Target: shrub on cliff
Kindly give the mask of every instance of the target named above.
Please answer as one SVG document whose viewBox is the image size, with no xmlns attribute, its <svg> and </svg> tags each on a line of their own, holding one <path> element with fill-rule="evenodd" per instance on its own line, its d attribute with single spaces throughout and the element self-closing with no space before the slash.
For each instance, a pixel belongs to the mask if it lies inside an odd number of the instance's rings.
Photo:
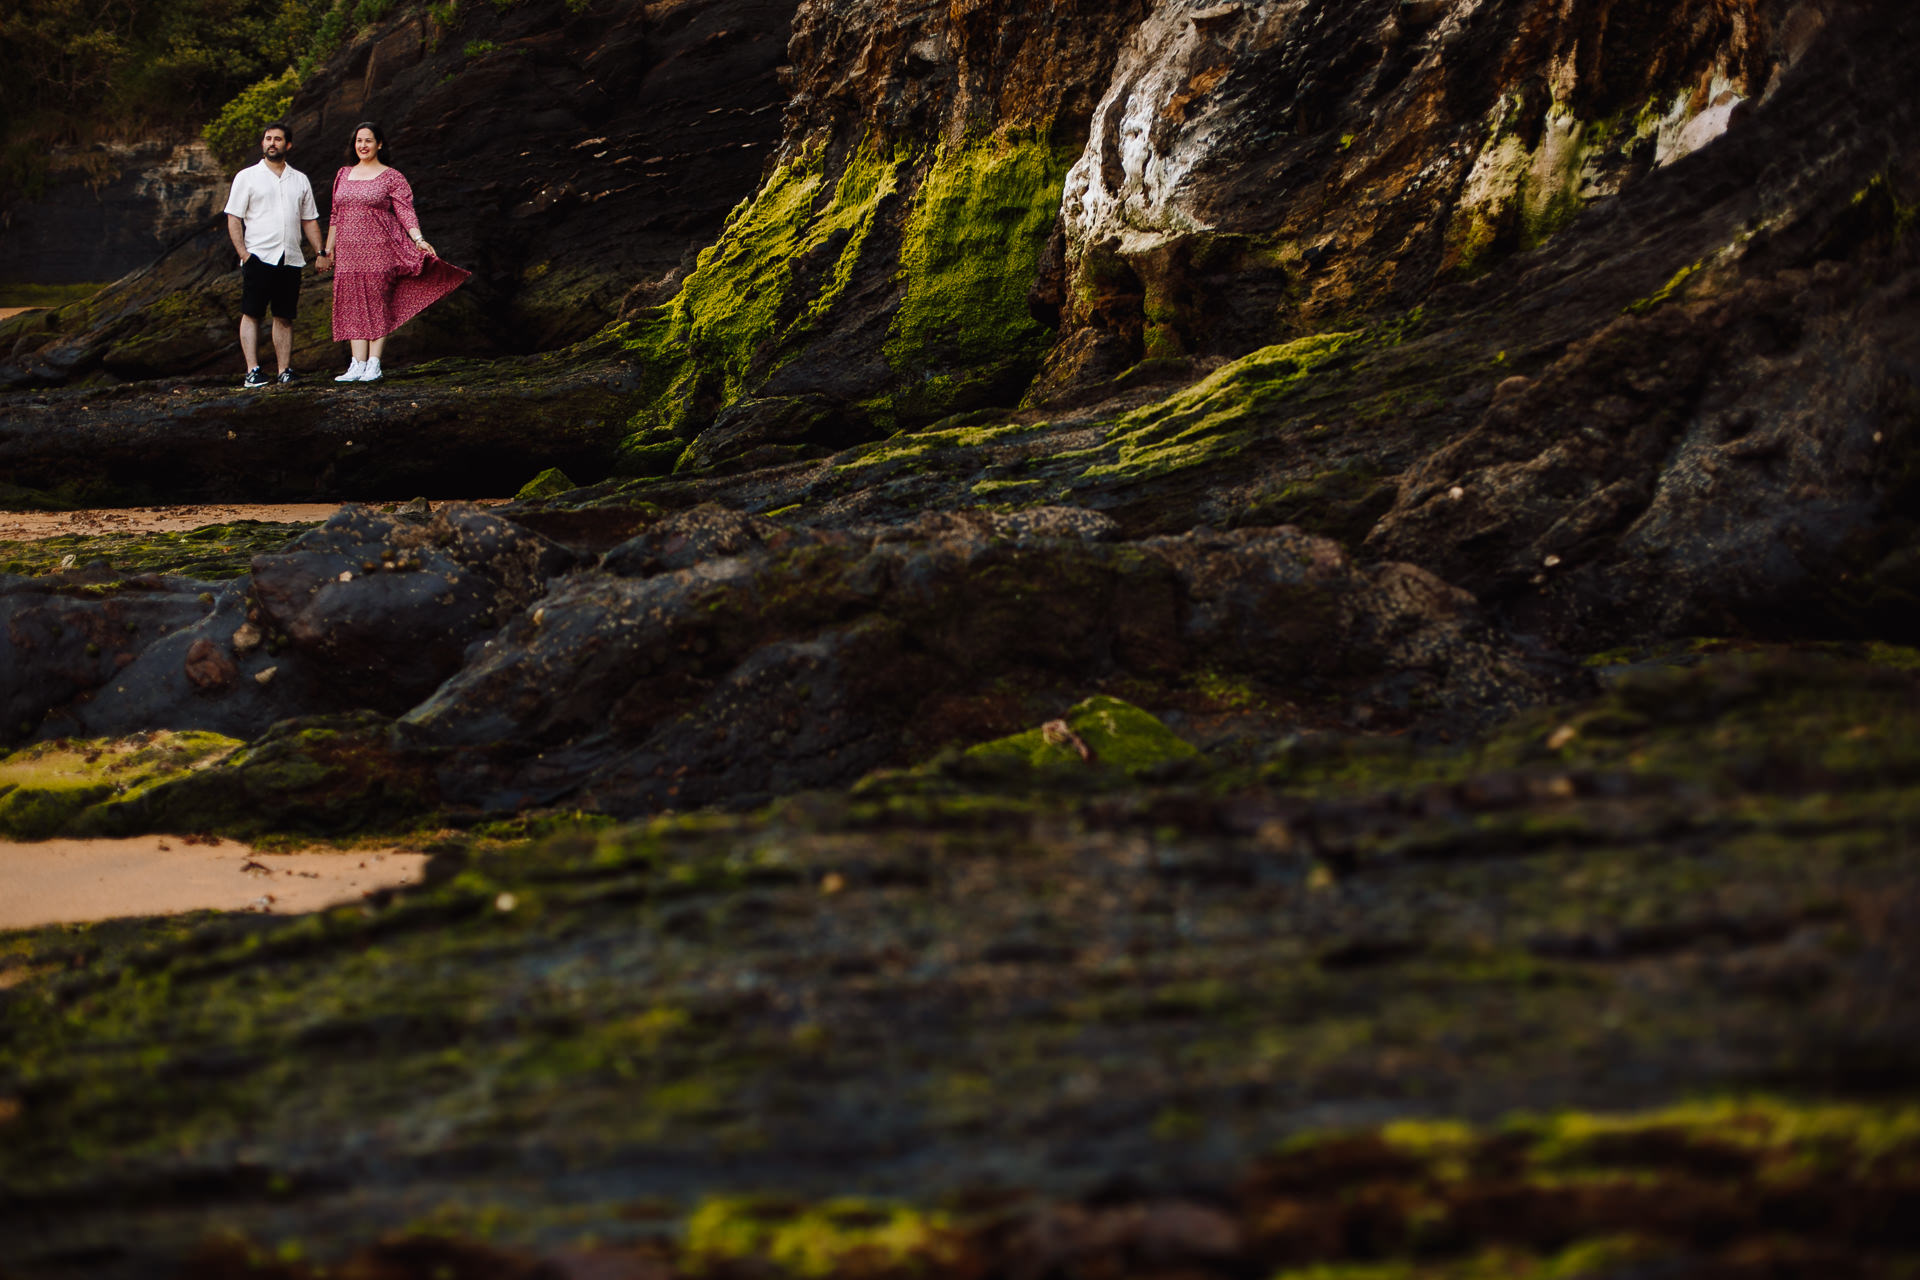
<svg viewBox="0 0 1920 1280">
<path fill-rule="evenodd" d="M 354 6 L 351 0 L 16 0 L 0 6 L 0 150 L 6 157 L 0 188 L 10 193 L 32 190 L 49 146 L 149 131 L 155 125 L 198 125 L 219 104 L 272 70 L 292 65 L 309 52 L 333 8 Z"/>
<path fill-rule="evenodd" d="M 298 71 L 289 67 L 285 72 L 262 80 L 250 86 L 223 107 L 204 130 L 205 140 L 217 158 L 228 168 L 238 168 L 255 159 L 261 133 L 266 125 L 287 115 L 299 83 Z"/>
</svg>

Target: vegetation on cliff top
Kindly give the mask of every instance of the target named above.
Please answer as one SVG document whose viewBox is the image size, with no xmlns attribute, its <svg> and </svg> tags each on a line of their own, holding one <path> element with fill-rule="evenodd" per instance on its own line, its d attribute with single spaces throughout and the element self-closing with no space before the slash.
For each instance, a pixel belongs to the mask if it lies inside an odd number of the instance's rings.
<svg viewBox="0 0 1920 1280">
<path fill-rule="evenodd" d="M 146 129 L 196 127 L 243 87 L 281 72 L 309 56 L 324 25 L 345 22 L 360 7 L 386 12 L 393 0 L 170 0 L 162 5 L 129 0 L 23 0 L 0 11 L 0 190 L 30 196 L 48 177 L 46 150 L 50 145 L 91 142 L 99 137 L 124 137 Z"/>
</svg>

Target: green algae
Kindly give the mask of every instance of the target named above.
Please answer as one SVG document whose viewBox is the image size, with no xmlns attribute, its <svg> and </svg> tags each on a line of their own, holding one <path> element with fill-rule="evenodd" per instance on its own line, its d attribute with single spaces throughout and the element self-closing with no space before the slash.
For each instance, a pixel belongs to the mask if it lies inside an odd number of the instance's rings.
<svg viewBox="0 0 1920 1280">
<path fill-rule="evenodd" d="M 884 350 L 890 365 L 907 380 L 889 396 L 895 421 L 934 419 L 1022 389 L 1038 365 L 1047 332 L 1028 310 L 1026 297 L 1058 212 L 1065 175 L 1078 151 L 1017 132 L 1005 132 L 941 147 L 915 189 L 899 255 L 904 293 Z"/>
<path fill-rule="evenodd" d="M 253 556 L 277 551 L 304 530 L 314 527 L 312 522 L 293 523 L 244 521 L 203 526 L 189 531 L 65 535 L 29 541 L 0 542 L 0 572 L 37 576 L 65 568 L 91 566 L 104 562 L 109 569 L 124 574 L 166 573 L 211 580 L 234 578 L 248 572 Z"/>
<path fill-rule="evenodd" d="M 1081 474 L 1082 480 L 1145 479 L 1219 462 L 1236 455 L 1254 440 L 1262 421 L 1331 370 L 1368 347 L 1398 341 L 1422 321 L 1418 312 L 1394 324 L 1370 330 L 1322 333 L 1263 348 L 1229 364 L 1166 399 L 1125 414 L 1108 427 L 1102 444 L 1061 458 L 1089 460 Z"/>
<path fill-rule="evenodd" d="M 1323 794 L 1464 780 L 1476 774 L 1512 770 L 1602 770 L 1737 788 L 1747 779 L 1764 776 L 1859 790 L 1906 785 L 1920 777 L 1920 691 L 1898 661 L 1864 660 L 1863 646 L 1808 646 L 1797 649 L 1729 647 L 1722 641 L 1701 641 L 1674 665 L 1643 665 L 1638 650 L 1593 656 L 1595 668 L 1621 667 L 1604 694 L 1584 702 L 1526 712 L 1468 746 L 1425 748 L 1401 738 L 1362 735 L 1286 745 L 1260 771 L 1269 782 Z"/>
<path fill-rule="evenodd" d="M 696 267 L 674 298 L 626 327 L 625 345 L 643 357 L 642 406 L 632 417 L 622 459 L 628 472 L 658 472 L 668 441 L 689 436 L 721 409 L 752 393 L 797 351 L 797 345 L 817 326 L 830 319 L 866 251 L 882 209 L 897 190 L 911 153 L 869 144 L 855 150 L 830 188 L 823 151 L 813 146 L 780 167 L 732 213 L 717 242 L 700 253 Z"/>
<path fill-rule="evenodd" d="M 1077 704 L 1061 719 L 1093 754 L 1092 761 L 1083 760 L 1070 737 L 1037 729 L 970 748 L 965 755 L 981 762 L 1017 761 L 1042 770 L 1096 762 L 1135 778 L 1173 763 L 1197 759 L 1201 753 L 1150 714 L 1117 698 L 1099 695 Z"/>
<path fill-rule="evenodd" d="M 960 425 L 897 433 L 886 440 L 858 448 L 838 468 L 843 471 L 887 465 L 899 469 L 910 469 L 948 457 L 964 457 L 983 448 L 1014 443 L 1043 436 L 1049 428 L 1047 423 L 1024 424 L 995 422 L 990 425 Z"/>
<path fill-rule="evenodd" d="M 541 472 L 514 494 L 514 501 L 536 501 L 541 499 L 557 497 L 578 487 L 559 467 L 550 467 Z"/>
<path fill-rule="evenodd" d="M 429 769 L 420 762 L 399 759 L 387 749 L 384 720 L 362 715 L 284 721 L 251 745 L 212 733 L 160 731 L 120 739 L 59 741 L 26 748 L 0 760 L 0 833 L 22 840 L 66 836 L 123 836 L 155 832 L 209 832 L 246 837 L 274 834 L 346 835 L 373 830 L 412 829 L 431 817 L 436 798 Z"/>
<path fill-rule="evenodd" d="M 781 166 L 740 206 L 674 298 L 621 328 L 621 342 L 644 361 L 639 406 L 628 423 L 620 464 L 629 475 L 698 468 L 709 459 L 684 452 L 684 443 L 727 408 L 751 399 L 776 371 L 802 354 L 848 312 L 850 291 L 861 274 L 891 268 L 902 298 L 889 323 L 882 351 L 893 373 L 851 409 L 884 429 L 927 421 L 990 402 L 1012 402 L 1038 365 L 1047 331 L 1027 313 L 1025 297 L 1057 211 L 1064 175 L 1074 156 L 1067 149 L 1012 133 L 941 147 L 930 154 L 869 141 L 838 162 L 814 145 Z M 878 257 L 895 253 L 886 211 L 903 198 L 909 201 L 894 262 Z"/>
<path fill-rule="evenodd" d="M 56 933 L 0 936 L 0 966 L 28 975 L 0 998 L 0 1099 L 20 1098 L 0 1160 L 10 1190 L 114 1204 L 98 1187 L 214 1167 L 244 1142 L 258 1180 L 337 1168 L 341 1148 L 424 1162 L 485 1148 L 589 1170 L 638 1144 L 689 1189 L 664 1215 L 687 1222 L 723 1190 L 703 1181 L 717 1152 L 760 1149 L 792 1169 L 818 1149 L 823 1115 L 849 1168 L 868 1155 L 1084 1143 L 1089 1105 L 1102 1108 L 1103 1141 L 1181 1144 L 1274 1130 L 1360 1094 L 1398 1120 L 1360 1137 L 1392 1158 L 1378 1175 L 1332 1177 L 1296 1220 L 1374 1223 L 1367 1248 L 1289 1254 L 1302 1265 L 1402 1267 L 1410 1275 L 1478 1265 L 1497 1248 L 1523 1276 L 1601 1256 L 1636 1219 L 1606 1197 L 1695 1188 L 1731 1155 L 1780 1195 L 1905 1176 L 1915 1156 L 1913 1104 L 1742 1097 L 1749 1071 L 1818 1091 L 1863 1057 L 1897 1071 L 1912 998 L 1871 975 L 1901 972 L 1903 939 L 1876 932 L 1874 903 L 1899 899 L 1912 875 L 1896 834 L 1920 814 L 1897 732 L 1912 725 L 1912 676 L 1896 668 L 1820 655 L 1721 654 L 1679 671 L 1638 673 L 1581 706 L 1618 715 L 1550 748 L 1567 707 L 1515 728 L 1498 761 L 1563 777 L 1589 737 L 1610 761 L 1654 745 L 1633 776 L 1684 783 L 1672 794 L 1543 792 L 1535 808 L 1559 825 L 1529 844 L 1524 805 L 1480 846 L 1377 857 L 1341 816 L 1392 829 L 1423 822 L 1403 798 L 1419 777 L 1475 778 L 1475 751 L 1402 742 L 1372 775 L 1281 797 L 1332 799 L 1371 786 L 1365 807 L 1317 806 L 1291 833 L 1224 834 L 1205 789 L 982 797 L 979 827 L 832 796 L 797 797 L 759 815 L 700 814 L 551 831 L 539 840 L 470 851 L 459 874 L 393 900 L 292 921 L 210 921 L 74 966 Z M 858 1272 L 896 1217 L 892 1201 L 780 1233 L 833 1204 L 839 1165 L 772 1205 L 708 1212 L 723 1257 Z M 1796 798 L 1746 768 L 1748 736 L 1842 738 L 1862 724 L 1894 744 L 1893 769 L 1811 744 L 1794 750 L 1844 767 Z M 1647 1111 L 1555 1111 L 1491 1122 L 1519 1096 L 1545 1100 L 1615 1067 L 1699 1102 Z M 1474 1186 L 1572 1215 L 1552 1242 L 1472 1234 Z M 1274 1157 L 1309 1189 L 1351 1135 L 1316 1135 Z M 487 1229 L 516 1242 L 568 1205 L 536 1205 Z M 499 1180 L 473 1189 L 472 1203 L 539 1200 Z M 1615 937 L 1622 951 L 1567 952 L 1556 940 Z M 1776 921 L 1780 930 L 1747 935 L 1714 922 Z M 1813 964 L 1816 1000 L 1787 966 Z M 1714 749 L 1710 735 L 1731 720 L 1732 748 Z M 927 1100 L 895 1112 L 874 1099 Z"/>
<path fill-rule="evenodd" d="M 1622 1114 L 1567 1112 L 1543 1116 L 1517 1115 L 1503 1123 L 1502 1134 L 1523 1141 L 1529 1166 L 1542 1171 L 1657 1167 L 1667 1153 L 1661 1143 L 1710 1144 L 1747 1154 L 1774 1178 L 1855 1175 L 1897 1164 L 1920 1173 L 1920 1105 L 1904 1102 L 1874 1104 L 1796 1100 L 1761 1095 L 1689 1102 L 1653 1111 Z"/>
<path fill-rule="evenodd" d="M 90 813 L 119 804 L 136 803 L 155 788 L 194 772 L 212 768 L 243 745 L 236 740 L 210 733 L 158 731 L 118 740 L 61 741 L 28 747 L 0 759 L 0 834 L 12 839 L 41 840 L 84 826 Z"/>
<path fill-rule="evenodd" d="M 1521 124 L 1526 102 L 1518 93 L 1508 93 L 1497 102 L 1489 121 L 1487 137 L 1463 188 L 1445 234 L 1452 270 L 1469 277 L 1486 269 L 1500 252 L 1533 250 L 1572 223 L 1588 201 L 1609 190 L 1600 179 L 1600 169 L 1653 135 L 1661 124 L 1655 105 L 1597 120 L 1580 120 L 1568 104 L 1555 102 L 1545 110 L 1537 136 L 1529 143 Z"/>
<path fill-rule="evenodd" d="M 947 1216 L 900 1205 L 848 1198 L 807 1205 L 775 1197 L 753 1197 L 715 1197 L 701 1204 L 687 1219 L 685 1250 L 695 1268 L 748 1260 L 766 1262 L 787 1275 L 815 1280 L 830 1276 L 910 1268 L 929 1271 L 950 1261 L 958 1241 Z"/>
<path fill-rule="evenodd" d="M 1707 267 L 1704 259 L 1682 267 L 1657 290 L 1652 294 L 1628 304 L 1624 309 L 1624 314 L 1639 315 L 1649 314 L 1674 297 L 1682 293 L 1689 283 Z"/>
</svg>

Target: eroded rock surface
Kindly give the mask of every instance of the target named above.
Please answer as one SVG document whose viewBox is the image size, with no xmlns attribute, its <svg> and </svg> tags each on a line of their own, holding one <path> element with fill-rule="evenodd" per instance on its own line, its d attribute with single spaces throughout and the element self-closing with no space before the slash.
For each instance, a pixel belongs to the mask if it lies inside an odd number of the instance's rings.
<svg viewBox="0 0 1920 1280">
<path fill-rule="evenodd" d="M 944 516 L 884 531 L 818 533 L 697 509 L 607 553 L 604 571 L 567 581 L 521 614 L 404 721 L 413 742 L 486 751 L 476 803 L 495 804 L 503 766 L 512 768 L 511 799 L 551 802 L 579 788 L 595 807 L 618 812 L 757 802 L 800 789 L 840 785 L 953 737 L 952 705 L 999 687 L 1091 688 L 1118 681 L 1173 682 L 1195 668 L 1253 678 L 1371 718 L 1461 731 L 1580 685 L 1564 667 L 1513 649 L 1486 628 L 1471 597 L 1406 564 L 1358 569 L 1335 545 L 1285 528 L 1119 543 L 1075 537 L 1073 513 L 1032 513 L 1017 521 Z"/>
</svg>

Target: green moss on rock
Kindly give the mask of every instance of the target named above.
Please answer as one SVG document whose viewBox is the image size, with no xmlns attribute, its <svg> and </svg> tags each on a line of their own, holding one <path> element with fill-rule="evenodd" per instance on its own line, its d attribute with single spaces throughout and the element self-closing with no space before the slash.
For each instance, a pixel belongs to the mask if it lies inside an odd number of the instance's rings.
<svg viewBox="0 0 1920 1280">
<path fill-rule="evenodd" d="M 272 832 L 336 836 L 369 830 L 410 828 L 431 817 L 439 799 L 429 763 L 397 754 L 389 745 L 386 720 L 367 712 L 349 715 L 285 721 L 275 726 L 261 739 L 231 752 L 206 767 L 179 771 L 93 804 L 73 818 L 67 829 L 75 835 L 121 836 L 156 831 L 208 831 L 249 838 Z"/>
<path fill-rule="evenodd" d="M 966 755 L 984 761 L 1019 761 L 1039 770 L 1095 763 L 1137 777 L 1176 762 L 1198 759 L 1201 754 L 1152 715 L 1120 699 L 1102 695 L 1078 703 L 1063 718 L 1065 725 L 1093 752 L 1093 761 L 1083 761 L 1071 738 L 1039 728 L 970 748 Z"/>
<path fill-rule="evenodd" d="M 542 471 L 519 490 L 515 495 L 515 501 L 529 501 L 557 497 L 579 486 L 559 467 L 551 467 Z"/>
<path fill-rule="evenodd" d="M 213 766 L 242 745 L 238 741 L 211 733 L 161 731 L 117 740 L 62 741 L 29 747 L 0 759 L 0 836 L 29 840 L 46 839 L 82 827 L 89 811 L 138 798 L 167 782 Z"/>
<path fill-rule="evenodd" d="M 1260 349 L 1220 369 L 1198 383 L 1156 403 L 1130 412 L 1112 423 L 1102 444 L 1084 454 L 1090 460 L 1082 474 L 1085 479 L 1144 479 L 1230 457 L 1247 444 L 1260 416 L 1299 392 L 1314 377 L 1350 351 L 1366 336 L 1363 330 L 1319 334 Z"/>
<path fill-rule="evenodd" d="M 1024 387 L 1039 363 L 1047 330 L 1030 314 L 1026 299 L 1059 208 L 1064 178 L 1078 151 L 1019 133 L 1004 133 L 941 148 L 915 191 L 899 257 L 905 292 L 886 345 L 887 360 L 905 379 L 891 398 L 896 421 L 924 420 L 971 408 Z"/>
<path fill-rule="evenodd" d="M 254 555 L 276 551 L 314 523 L 240 522 L 204 526 L 190 531 L 61 536 L 36 540 L 0 542 L 0 571 L 31 576 L 102 561 L 115 571 L 126 574 L 166 573 L 211 580 L 231 579 L 247 572 Z"/>
<path fill-rule="evenodd" d="M 689 436 L 719 411 L 753 392 L 795 352 L 797 343 L 832 311 L 850 283 L 884 202 L 896 191 L 910 154 L 867 146 L 854 152 L 831 187 L 822 150 L 812 147 L 776 170 L 753 197 L 735 210 L 717 242 L 700 254 L 695 270 L 671 301 L 627 327 L 626 342 L 644 360 L 642 406 L 631 421 L 623 460 L 628 471 L 658 475 L 667 441 Z"/>
<path fill-rule="evenodd" d="M 809 1280 L 838 1275 L 924 1271 L 949 1265 L 958 1254 L 959 1237 L 945 1215 L 861 1199 L 838 1199 L 812 1205 L 768 1196 L 712 1197 L 692 1213 L 687 1221 L 685 1249 L 696 1268 L 751 1262 L 770 1264 L 784 1274 Z"/>
</svg>

